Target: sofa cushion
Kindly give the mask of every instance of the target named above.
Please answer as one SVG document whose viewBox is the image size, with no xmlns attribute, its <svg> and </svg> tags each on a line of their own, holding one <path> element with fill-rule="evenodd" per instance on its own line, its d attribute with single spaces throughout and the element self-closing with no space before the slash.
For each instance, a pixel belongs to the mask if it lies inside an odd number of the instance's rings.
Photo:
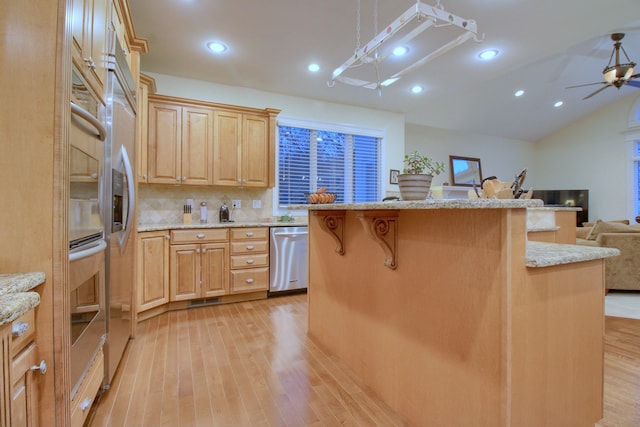
<svg viewBox="0 0 640 427">
<path fill-rule="evenodd" d="M 629 225 L 630 224 L 629 220 L 625 219 L 621 220 L 611 220 L 606 222 L 620 223 Z M 584 227 L 594 227 L 592 226 L 596 223 L 594 222 L 583 222 L 582 225 Z M 602 220 L 598 220 L 596 222 L 600 221 Z"/>
<path fill-rule="evenodd" d="M 589 240 L 596 240 L 599 234 L 604 233 L 636 233 L 640 232 L 640 226 L 636 225 L 629 225 L 622 222 L 612 221 L 604 221 L 598 220 L 591 229 L 591 231 L 587 234 L 586 239 Z"/>
<path fill-rule="evenodd" d="M 582 239 L 586 239 L 589 234 L 591 231 L 592 227 L 576 227 L 576 238 Z"/>
</svg>

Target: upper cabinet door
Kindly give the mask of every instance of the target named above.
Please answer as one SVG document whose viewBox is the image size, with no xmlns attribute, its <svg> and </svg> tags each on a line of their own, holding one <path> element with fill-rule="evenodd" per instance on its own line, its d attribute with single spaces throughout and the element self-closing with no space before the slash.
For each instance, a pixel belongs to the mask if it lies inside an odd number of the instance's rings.
<svg viewBox="0 0 640 427">
<path fill-rule="evenodd" d="M 107 48 L 106 41 L 107 19 L 107 0 L 72 0 L 72 61 L 84 76 L 89 84 L 99 97 L 101 101 L 105 104 L 105 85 L 107 70 Z"/>
<path fill-rule="evenodd" d="M 243 122 L 242 161 L 242 185 L 253 187 L 267 187 L 269 180 L 269 121 L 267 117 L 251 115 L 243 115 Z"/>
<path fill-rule="evenodd" d="M 149 128 L 148 155 L 148 183 L 175 184 L 182 182 L 182 174 L 179 166 L 181 162 L 182 114 L 182 107 L 174 104 L 150 102 L 148 112 Z"/>
<path fill-rule="evenodd" d="M 211 167 L 213 159 L 214 121 L 214 113 L 212 109 L 184 106 L 182 110 L 182 134 L 181 157 L 182 184 L 209 185 L 213 185 L 213 176 Z"/>
<path fill-rule="evenodd" d="M 241 159 L 242 115 L 239 113 L 224 111 L 215 111 L 215 128 L 214 151 L 213 173 L 215 185 L 236 186 L 242 185 L 241 178 L 241 168 L 242 164 Z"/>
</svg>

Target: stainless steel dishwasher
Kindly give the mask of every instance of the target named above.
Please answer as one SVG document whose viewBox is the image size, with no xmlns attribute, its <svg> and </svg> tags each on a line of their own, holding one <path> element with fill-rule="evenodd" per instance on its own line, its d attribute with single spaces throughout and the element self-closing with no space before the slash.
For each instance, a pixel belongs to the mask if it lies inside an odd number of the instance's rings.
<svg viewBox="0 0 640 427">
<path fill-rule="evenodd" d="M 269 296 L 288 293 L 299 292 L 303 292 L 308 286 L 308 226 L 289 226 L 287 227 L 272 227 L 270 231 L 270 281 Z"/>
</svg>

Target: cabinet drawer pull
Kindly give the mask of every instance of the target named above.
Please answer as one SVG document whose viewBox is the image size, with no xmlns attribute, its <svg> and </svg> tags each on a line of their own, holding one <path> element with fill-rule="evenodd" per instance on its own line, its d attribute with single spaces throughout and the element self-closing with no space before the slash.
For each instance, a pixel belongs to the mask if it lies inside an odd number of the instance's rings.
<svg viewBox="0 0 640 427">
<path fill-rule="evenodd" d="M 245 262 L 248 264 L 253 264 L 254 262 L 254 260 L 253 259 L 249 259 Z"/>
<path fill-rule="evenodd" d="M 30 369 L 30 370 L 35 372 L 36 371 L 40 372 L 43 376 L 47 371 L 47 365 L 45 360 L 41 360 L 41 362 L 37 365 L 33 365 Z"/>
<path fill-rule="evenodd" d="M 203 253 L 203 254 L 207 252 L 207 249 L 205 248 L 203 248 L 201 252 Z"/>
<path fill-rule="evenodd" d="M 254 248 L 254 246 L 250 245 L 246 246 L 246 249 L 249 250 L 253 250 Z"/>
<path fill-rule="evenodd" d="M 203 239 L 205 238 L 205 234 L 199 233 L 201 234 L 197 234 L 196 237 L 199 239 Z"/>
<path fill-rule="evenodd" d="M 198 247 L 196 250 L 196 253 L 200 254 L 201 252 L 201 251 Z"/>
<path fill-rule="evenodd" d="M 88 397 L 87 396 L 81 403 L 79 407 L 82 411 L 84 411 L 90 408 L 92 403 L 92 399 Z"/>
<path fill-rule="evenodd" d="M 254 283 L 254 279 L 250 278 L 248 279 L 246 279 L 246 283 L 250 284 Z"/>
<path fill-rule="evenodd" d="M 20 337 L 26 333 L 29 329 L 29 323 L 27 322 L 15 322 L 12 326 L 12 336 L 15 337 Z"/>
<path fill-rule="evenodd" d="M 254 235 L 254 233 L 252 232 L 247 232 L 246 235 L 248 237 L 253 237 Z"/>
</svg>

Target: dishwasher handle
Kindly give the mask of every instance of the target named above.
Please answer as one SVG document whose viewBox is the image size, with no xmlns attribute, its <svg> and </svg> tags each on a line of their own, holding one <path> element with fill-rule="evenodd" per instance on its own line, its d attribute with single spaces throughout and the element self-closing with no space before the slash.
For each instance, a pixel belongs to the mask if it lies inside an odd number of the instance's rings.
<svg viewBox="0 0 640 427">
<path fill-rule="evenodd" d="M 303 232 L 279 232 L 273 233 L 274 236 L 279 237 L 290 237 L 305 236 L 309 235 L 307 231 Z"/>
</svg>

